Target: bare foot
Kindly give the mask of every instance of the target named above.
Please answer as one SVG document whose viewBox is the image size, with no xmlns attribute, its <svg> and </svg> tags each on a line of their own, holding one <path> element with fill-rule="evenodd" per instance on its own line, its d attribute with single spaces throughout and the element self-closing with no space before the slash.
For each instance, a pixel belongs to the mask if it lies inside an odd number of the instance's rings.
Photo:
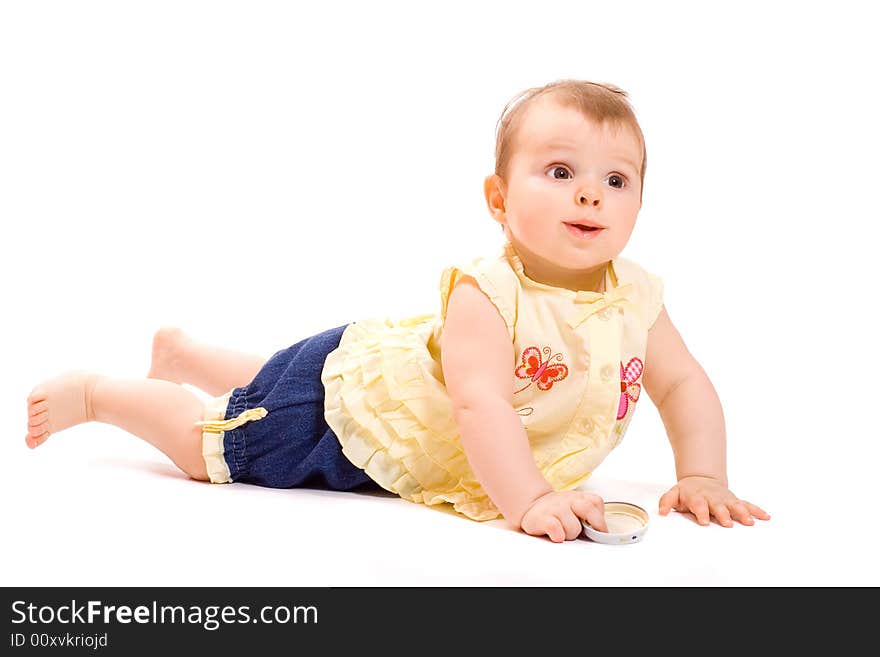
<svg viewBox="0 0 880 657">
<path fill-rule="evenodd" d="M 52 434 L 75 425 L 95 419 L 91 407 L 91 396 L 96 382 L 99 378 L 98 374 L 82 371 L 71 371 L 45 381 L 34 388 L 27 399 L 28 413 L 28 432 L 26 439 L 27 446 L 32 449 L 43 443 Z"/>
<path fill-rule="evenodd" d="M 179 373 L 179 365 L 184 345 L 190 339 L 181 329 L 174 327 L 162 327 L 155 334 L 153 340 L 151 366 L 147 378 L 160 379 L 180 384 L 183 380 Z"/>
</svg>

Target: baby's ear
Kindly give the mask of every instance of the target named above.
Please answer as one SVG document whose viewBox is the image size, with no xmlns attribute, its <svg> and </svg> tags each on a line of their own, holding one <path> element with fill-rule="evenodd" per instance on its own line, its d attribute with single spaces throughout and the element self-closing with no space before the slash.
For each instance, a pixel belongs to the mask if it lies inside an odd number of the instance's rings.
<svg viewBox="0 0 880 657">
<path fill-rule="evenodd" d="M 506 188 L 503 179 L 495 173 L 486 177 L 484 181 L 484 194 L 490 214 L 493 219 L 503 224 L 505 219 L 505 202 Z"/>
</svg>

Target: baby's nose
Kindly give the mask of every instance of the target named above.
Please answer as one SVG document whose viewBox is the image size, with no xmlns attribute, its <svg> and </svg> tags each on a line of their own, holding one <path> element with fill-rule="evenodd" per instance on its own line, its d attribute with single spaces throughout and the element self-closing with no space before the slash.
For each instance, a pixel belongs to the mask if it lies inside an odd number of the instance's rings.
<svg viewBox="0 0 880 657">
<path fill-rule="evenodd" d="M 578 203 L 582 205 L 586 205 L 599 206 L 600 202 L 598 195 L 596 195 L 585 193 L 581 193 L 578 199 Z"/>
</svg>

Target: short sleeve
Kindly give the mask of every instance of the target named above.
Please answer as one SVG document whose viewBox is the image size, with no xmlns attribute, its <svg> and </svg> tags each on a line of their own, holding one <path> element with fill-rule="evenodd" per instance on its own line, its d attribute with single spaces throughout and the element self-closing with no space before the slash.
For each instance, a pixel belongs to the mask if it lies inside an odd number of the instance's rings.
<svg viewBox="0 0 880 657">
<path fill-rule="evenodd" d="M 634 299 L 637 310 L 646 330 L 650 329 L 656 321 L 663 306 L 663 299 L 664 287 L 663 280 L 658 276 L 646 270 L 639 265 L 629 260 L 622 258 L 617 258 L 614 262 L 615 270 L 622 283 L 631 283 L 635 288 Z"/>
<path fill-rule="evenodd" d="M 644 315 L 647 329 L 650 329 L 656 321 L 663 306 L 663 294 L 664 288 L 663 281 L 660 277 L 645 271 L 647 279 L 645 306 Z"/>
<path fill-rule="evenodd" d="M 471 276 L 497 309 L 513 339 L 516 319 L 518 279 L 507 263 L 500 260 L 489 260 L 478 258 L 469 263 L 449 266 L 442 273 L 439 289 L 441 300 L 440 316 L 445 322 L 449 297 L 457 282 L 464 276 Z"/>
</svg>

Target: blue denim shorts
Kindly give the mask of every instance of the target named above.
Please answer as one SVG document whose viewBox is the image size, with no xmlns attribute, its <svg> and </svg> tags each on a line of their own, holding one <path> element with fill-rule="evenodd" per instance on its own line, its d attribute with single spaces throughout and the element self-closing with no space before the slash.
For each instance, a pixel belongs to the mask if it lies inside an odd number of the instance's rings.
<svg viewBox="0 0 880 657">
<path fill-rule="evenodd" d="M 211 480 L 218 483 L 232 481 L 276 488 L 304 487 L 336 490 L 381 489 L 364 471 L 350 462 L 342 452 L 339 440 L 324 420 L 324 390 L 320 375 L 327 355 L 337 348 L 347 324 L 312 336 L 274 354 L 247 386 L 236 388 L 219 400 L 228 399 L 222 422 L 216 422 L 211 436 L 210 427 L 203 427 L 203 448 Z M 211 474 L 213 457 L 215 473 L 219 462 L 223 475 Z M 214 448 L 209 447 L 209 437 L 214 439 Z"/>
</svg>

